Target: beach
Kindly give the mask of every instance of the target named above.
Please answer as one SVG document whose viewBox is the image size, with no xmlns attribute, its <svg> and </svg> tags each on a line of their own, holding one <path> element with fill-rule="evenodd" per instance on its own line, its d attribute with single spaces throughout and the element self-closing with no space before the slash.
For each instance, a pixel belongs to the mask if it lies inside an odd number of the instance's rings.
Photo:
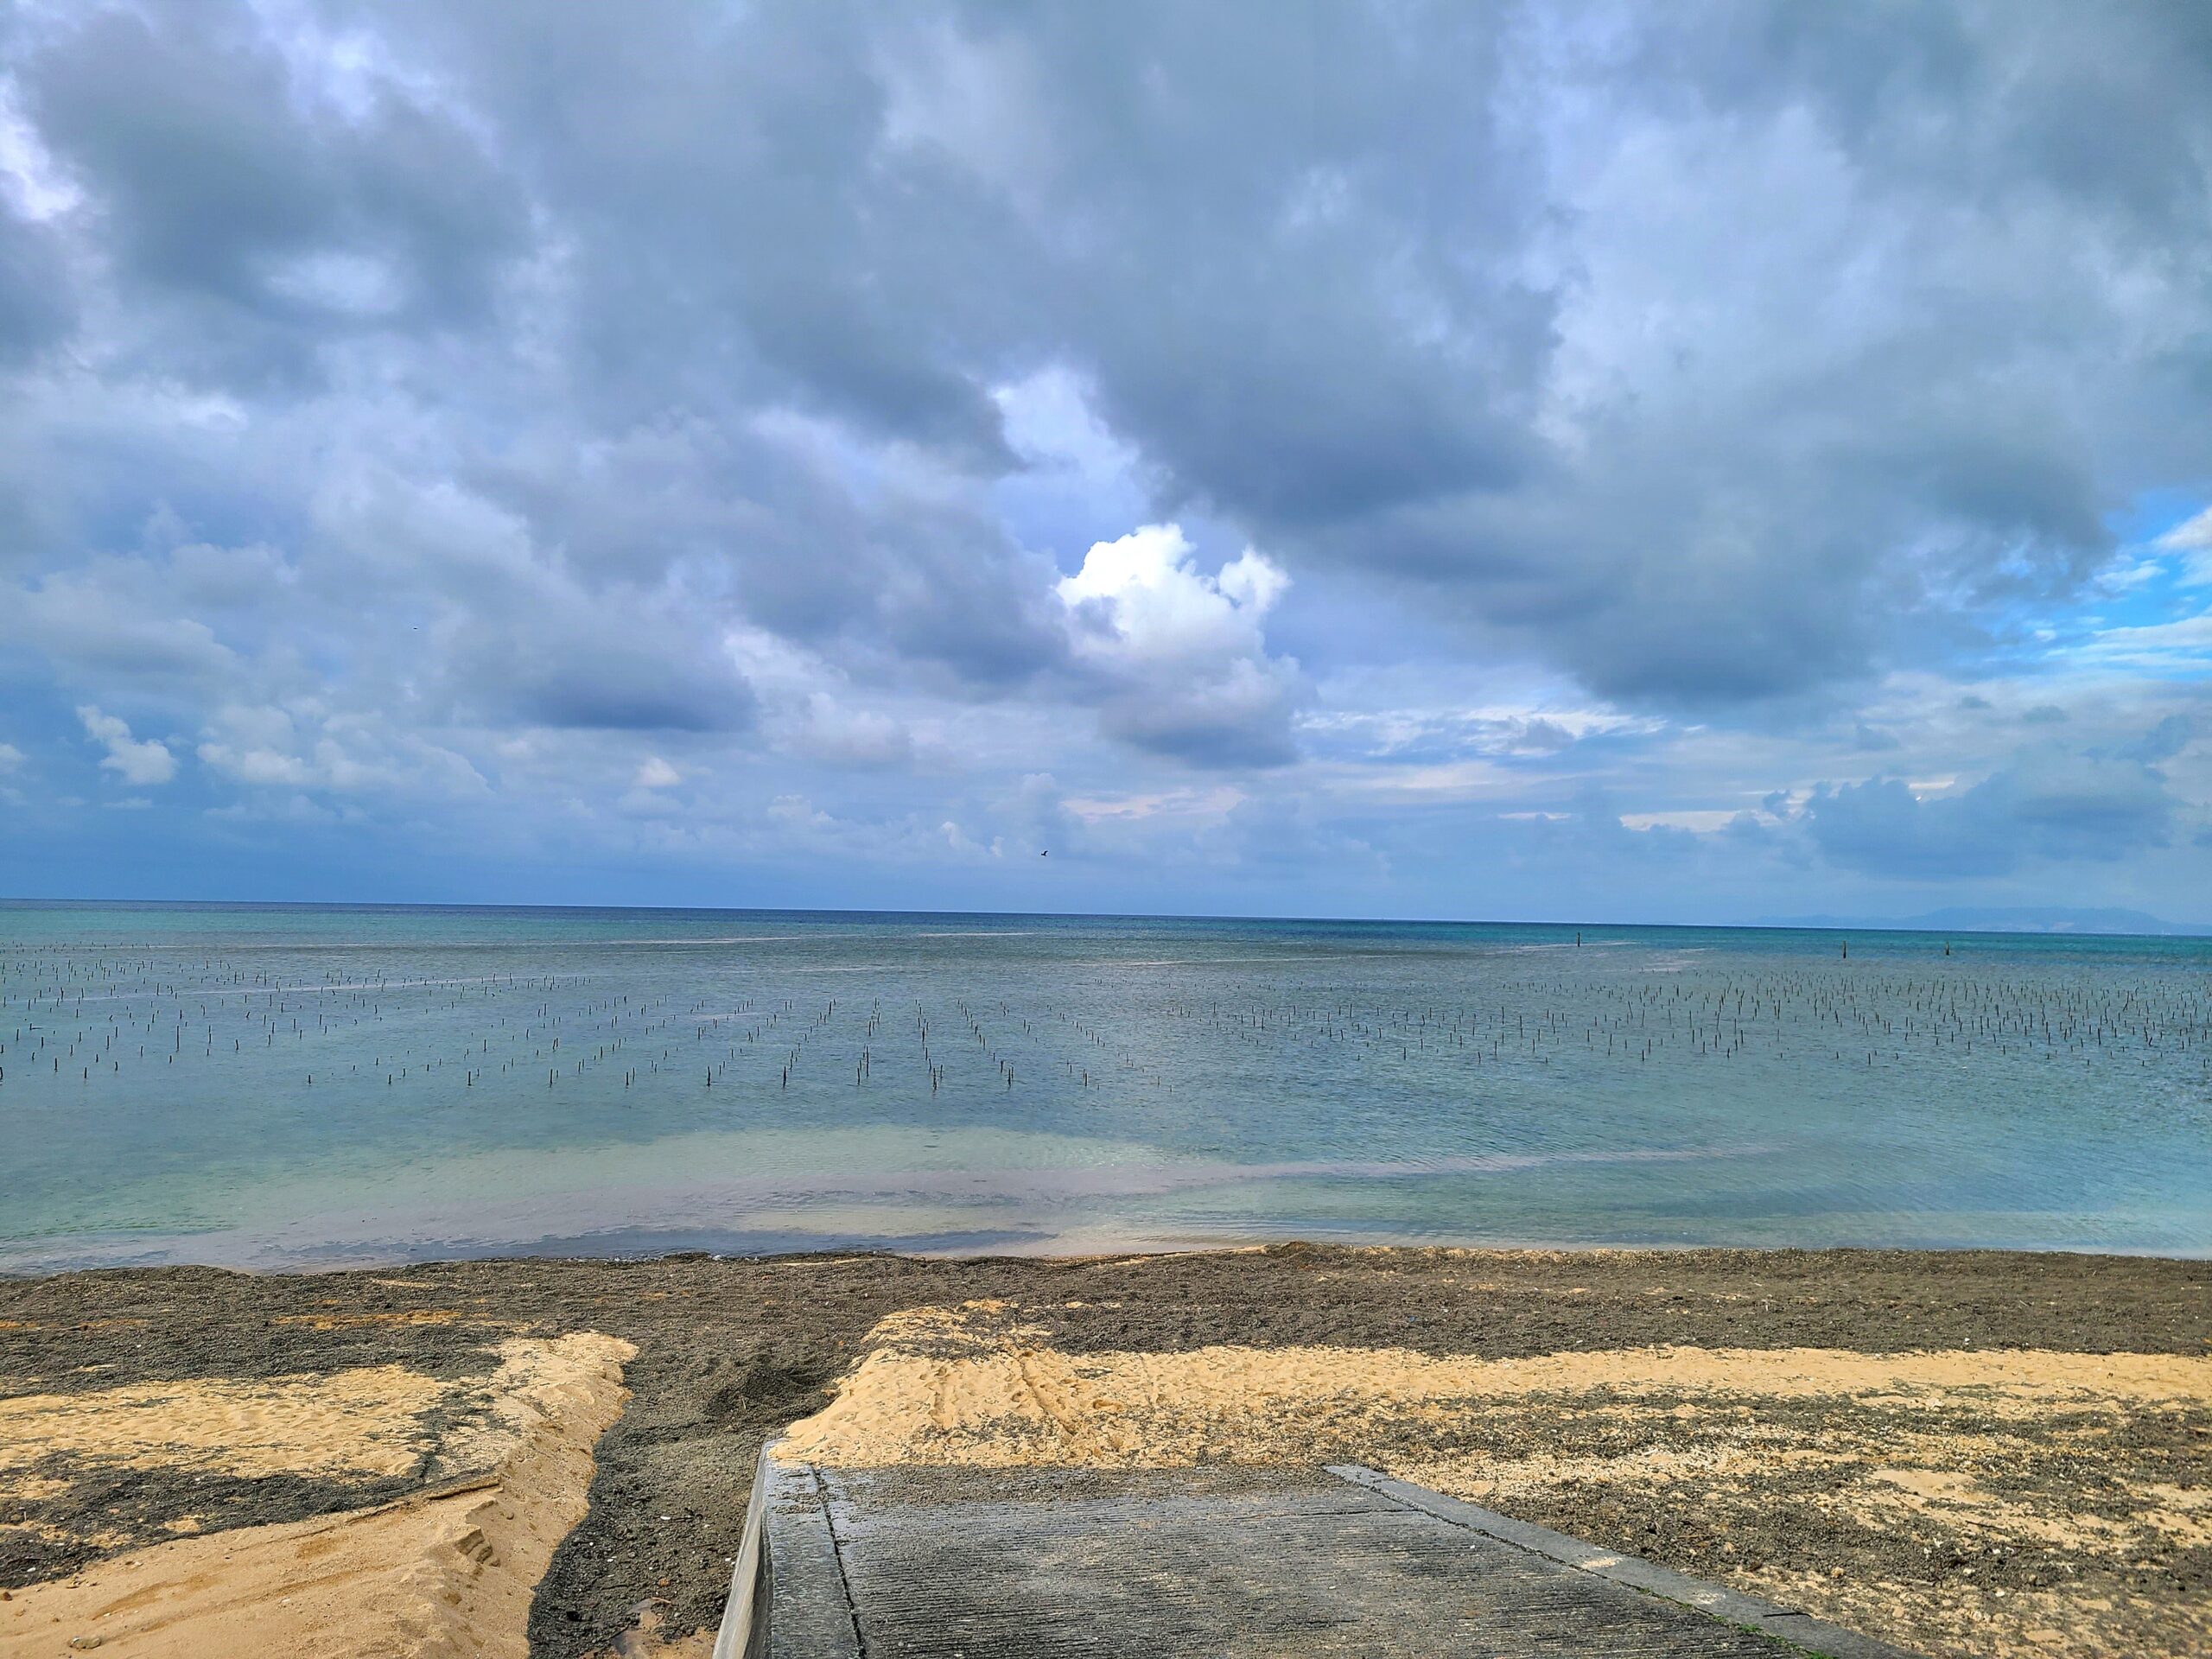
<svg viewBox="0 0 2212 1659">
<path fill-rule="evenodd" d="M 1737 1585 L 1931 1655 L 2202 1652 L 2212 1626 L 2212 1264 L 2154 1258 L 1983 1252 L 1475 1251 L 1279 1245 L 1262 1249 L 1071 1259 L 819 1255 L 760 1259 L 478 1261 L 312 1274 L 250 1274 L 188 1267 L 0 1281 L 0 1655 L 60 1653 L 81 1637 L 119 1653 L 213 1654 L 251 1617 L 304 1653 L 342 1616 L 357 1650 L 562 1656 L 706 1652 L 725 1592 L 758 1448 L 778 1435 L 829 1464 L 1180 1467 L 1362 1463 L 1691 1573 Z"/>
<path fill-rule="evenodd" d="M 1621 3 L 430 5 L 373 0 L 0 0 L 0 1659 L 1024 1659 L 1025 1655 L 1793 1659 L 2212 1659 L 2212 5 Z"/>
</svg>

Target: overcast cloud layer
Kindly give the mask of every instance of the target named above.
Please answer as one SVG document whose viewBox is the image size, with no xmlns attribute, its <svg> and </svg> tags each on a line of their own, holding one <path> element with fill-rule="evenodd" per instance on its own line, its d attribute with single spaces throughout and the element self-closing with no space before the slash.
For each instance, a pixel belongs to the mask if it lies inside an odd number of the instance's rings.
<svg viewBox="0 0 2212 1659">
<path fill-rule="evenodd" d="M 2212 918 L 2212 9 L 2183 3 L 1351 5 L 372 4 L 0 4 L 0 894 L 779 904 L 1690 919 L 1977 904 L 2114 904 Z"/>
</svg>

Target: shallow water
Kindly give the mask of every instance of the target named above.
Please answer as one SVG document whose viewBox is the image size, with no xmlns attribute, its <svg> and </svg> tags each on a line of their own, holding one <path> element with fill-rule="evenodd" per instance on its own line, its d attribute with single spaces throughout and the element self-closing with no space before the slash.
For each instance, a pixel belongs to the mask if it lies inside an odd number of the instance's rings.
<svg viewBox="0 0 2212 1659">
<path fill-rule="evenodd" d="M 269 1265 L 489 1253 L 831 1248 L 1065 1249 L 1287 1237 L 1459 1243 L 1958 1245 L 2212 1254 L 2212 939 L 1958 937 L 1827 932 L 1561 927 L 633 911 L 0 906 L 0 1268 L 173 1260 Z"/>
</svg>

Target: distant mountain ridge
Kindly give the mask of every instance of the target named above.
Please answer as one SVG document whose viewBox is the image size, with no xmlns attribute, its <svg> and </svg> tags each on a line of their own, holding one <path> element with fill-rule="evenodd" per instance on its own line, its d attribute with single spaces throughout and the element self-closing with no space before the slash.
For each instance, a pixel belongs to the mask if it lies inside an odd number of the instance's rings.
<svg viewBox="0 0 2212 1659">
<path fill-rule="evenodd" d="M 1951 907 L 1903 918 L 1848 918 L 1832 916 L 1762 918 L 1758 925 L 1881 931 L 2101 934 L 2152 936 L 2212 936 L 2212 924 L 2169 922 L 2141 911 L 2113 907 L 2020 906 L 2017 907 Z"/>
</svg>

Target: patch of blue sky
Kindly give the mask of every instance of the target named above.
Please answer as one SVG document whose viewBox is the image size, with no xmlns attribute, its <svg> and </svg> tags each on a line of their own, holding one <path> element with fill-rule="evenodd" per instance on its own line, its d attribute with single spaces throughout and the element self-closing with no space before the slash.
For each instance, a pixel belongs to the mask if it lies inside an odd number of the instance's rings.
<svg viewBox="0 0 2212 1659">
<path fill-rule="evenodd" d="M 2088 671 L 2159 681 L 2196 680 L 2212 677 L 2212 524 L 2203 499 L 2189 492 L 2164 491 L 2145 495 L 2107 521 L 2116 541 L 2113 556 L 2096 575 L 2056 605 L 2020 607 L 1993 630 L 1999 664 L 2008 673 L 2062 675 Z M 2207 545 L 2196 547 L 2199 524 Z"/>
</svg>

